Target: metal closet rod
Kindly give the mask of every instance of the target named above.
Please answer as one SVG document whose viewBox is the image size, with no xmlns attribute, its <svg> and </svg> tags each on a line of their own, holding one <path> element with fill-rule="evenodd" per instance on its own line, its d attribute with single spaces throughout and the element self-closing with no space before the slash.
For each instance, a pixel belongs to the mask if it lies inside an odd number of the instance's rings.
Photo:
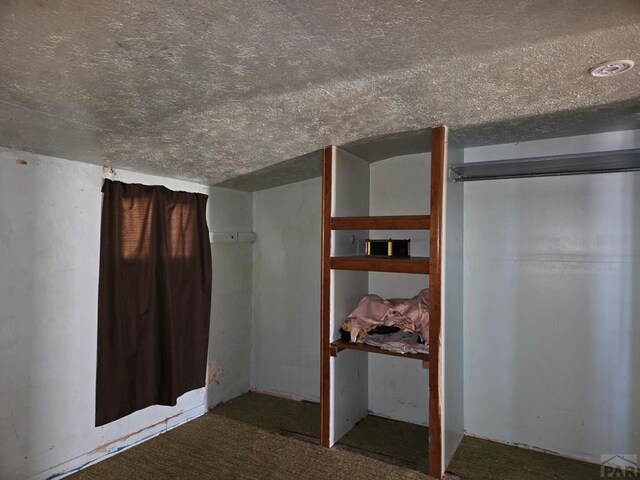
<svg viewBox="0 0 640 480">
<path fill-rule="evenodd" d="M 449 170 L 449 176 L 456 182 L 501 179 L 552 176 L 638 171 L 640 170 L 640 148 L 622 150 L 574 154 L 546 156 L 450 165 Z"/>
</svg>

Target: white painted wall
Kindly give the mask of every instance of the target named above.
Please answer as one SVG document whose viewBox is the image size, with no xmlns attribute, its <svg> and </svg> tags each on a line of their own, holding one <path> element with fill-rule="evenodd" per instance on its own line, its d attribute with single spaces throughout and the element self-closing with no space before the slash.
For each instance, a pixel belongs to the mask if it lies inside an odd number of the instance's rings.
<svg viewBox="0 0 640 480">
<path fill-rule="evenodd" d="M 376 415 L 424 425 L 428 425 L 428 370 L 422 368 L 421 362 L 413 360 L 381 355 L 370 354 L 368 370 L 369 410 Z M 429 213 L 430 203 L 430 155 L 426 153 L 401 156 L 373 163 L 370 169 L 370 215 L 423 215 Z M 403 298 L 412 297 L 428 286 L 428 276 L 422 275 L 369 272 L 369 292 L 377 294 L 384 298 Z M 428 231 L 370 231 L 371 238 L 411 238 L 411 255 L 416 256 L 428 256 Z"/>
<path fill-rule="evenodd" d="M 208 402 L 205 387 L 182 395 L 175 407 L 153 406 L 99 428 L 94 427 L 98 279 L 102 169 L 96 166 L 0 148 L 0 363 L 2 370 L 0 378 L 0 475 L 2 479 L 39 479 L 68 472 L 204 413 Z M 116 179 L 128 182 L 164 185 L 172 189 L 208 193 L 209 187 L 186 182 L 118 170 Z M 221 394 L 215 386 L 210 392 L 217 399 L 248 388 L 248 384 L 225 382 L 228 351 L 217 353 L 215 345 L 211 352 L 213 358 L 223 359 L 220 390 L 229 389 Z M 235 212 L 250 219 L 249 201 L 240 198 L 237 203 L 245 206 Z M 213 316 L 212 336 L 221 322 L 232 326 L 238 318 L 222 320 Z M 210 225 L 216 224 L 220 212 L 216 206 L 209 214 Z M 210 202 L 229 197 L 225 192 L 212 192 Z M 222 291 L 213 298 L 229 298 Z M 213 278 L 219 284 L 220 271 Z"/>
<path fill-rule="evenodd" d="M 258 242 L 254 245 L 253 296 L 253 318 L 251 336 L 251 388 L 255 390 L 278 393 L 319 402 L 320 356 L 320 286 L 321 224 L 321 179 L 317 178 L 253 193 L 253 222 Z"/>
<path fill-rule="evenodd" d="M 330 379 L 329 384 L 329 446 L 331 446 L 354 427 L 356 423 L 368 415 L 368 353 L 348 350 L 329 358 Z M 369 176 L 370 164 L 356 156 L 334 146 L 332 150 L 331 217 L 362 216 L 369 216 Z M 368 271 L 330 270 L 329 338 L 324 340 L 334 341 L 340 338 L 339 330 L 342 323 L 362 297 L 368 293 Z M 331 257 L 354 255 L 358 242 L 351 243 L 349 240 L 351 231 L 331 231 L 331 248 L 330 253 Z"/>
<path fill-rule="evenodd" d="M 441 302 L 442 314 L 441 334 L 442 338 L 441 359 L 443 385 L 442 390 L 442 439 L 443 445 L 441 466 L 445 472 L 464 434 L 464 296 L 464 184 L 453 182 L 446 174 L 443 191 L 444 196 L 443 215 L 443 257 Z M 460 146 L 451 132 L 447 128 L 447 140 L 445 166 L 446 173 L 449 165 L 464 162 L 464 149 Z"/>
<path fill-rule="evenodd" d="M 465 356 L 465 426 L 469 434 L 538 447 L 597 462 L 604 453 L 640 453 L 640 237 L 640 173 L 608 174 L 469 182 L 465 184 L 465 315 L 464 334 Z M 640 147 L 640 131 L 634 131 L 466 149 L 465 161 L 475 161 Z"/>
<path fill-rule="evenodd" d="M 212 281 L 212 306 L 210 330 L 207 398 L 209 408 L 242 394 L 250 389 L 251 338 L 253 258 L 253 243 L 212 243 L 213 276 Z M 208 223 L 210 232 L 252 232 L 252 194 L 223 188 L 211 187 L 209 193 Z"/>
</svg>

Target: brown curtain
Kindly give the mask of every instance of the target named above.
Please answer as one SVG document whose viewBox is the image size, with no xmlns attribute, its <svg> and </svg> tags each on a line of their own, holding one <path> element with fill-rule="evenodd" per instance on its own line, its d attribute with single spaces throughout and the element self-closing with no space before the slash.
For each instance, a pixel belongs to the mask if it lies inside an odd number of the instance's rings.
<svg viewBox="0 0 640 480">
<path fill-rule="evenodd" d="M 105 180 L 103 188 L 98 317 L 98 346 L 96 400 L 96 426 L 102 425 L 154 404 L 175 405 L 178 397 L 188 391 L 204 386 L 205 380 L 211 298 L 211 254 L 205 213 L 207 196 L 195 193 L 175 192 L 161 186 L 149 186 Z"/>
</svg>

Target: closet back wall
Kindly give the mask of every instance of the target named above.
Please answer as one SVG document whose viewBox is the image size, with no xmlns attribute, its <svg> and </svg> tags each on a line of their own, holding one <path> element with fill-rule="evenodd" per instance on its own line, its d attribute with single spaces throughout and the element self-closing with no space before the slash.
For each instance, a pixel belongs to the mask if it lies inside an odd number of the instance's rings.
<svg viewBox="0 0 640 480">
<path fill-rule="evenodd" d="M 428 425 L 428 370 L 422 368 L 422 362 L 384 355 L 368 354 L 368 392 L 369 410 L 376 415 L 424 425 Z M 430 201 L 430 153 L 421 153 L 396 157 L 372 163 L 370 170 L 370 215 L 429 215 Z M 384 298 L 404 298 L 413 296 L 428 286 L 428 276 L 424 275 L 369 272 L 369 292 L 377 294 Z M 411 238 L 411 255 L 429 257 L 428 231 L 397 231 L 370 231 L 371 238 Z"/>
<path fill-rule="evenodd" d="M 471 182 L 465 183 L 465 327 L 465 428 L 470 434 L 542 448 L 600 463 L 600 454 L 629 453 L 640 454 L 640 273 L 640 173 L 622 173 Z M 465 150 L 465 161 L 476 161 L 640 147 L 640 130 L 470 149 Z"/>
<path fill-rule="evenodd" d="M 320 289 L 321 221 L 321 178 L 316 178 L 253 193 L 253 222 L 257 240 L 254 248 L 253 295 L 253 319 L 251 345 L 251 388 L 259 391 L 270 392 L 319 402 L 320 360 Z"/>
</svg>

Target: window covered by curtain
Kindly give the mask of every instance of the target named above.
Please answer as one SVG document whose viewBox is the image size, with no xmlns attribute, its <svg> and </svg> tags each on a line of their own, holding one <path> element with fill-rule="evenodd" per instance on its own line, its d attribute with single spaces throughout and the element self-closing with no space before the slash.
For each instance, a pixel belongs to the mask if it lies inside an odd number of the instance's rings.
<svg viewBox="0 0 640 480">
<path fill-rule="evenodd" d="M 205 213 L 207 196 L 195 193 L 175 192 L 161 186 L 149 186 L 105 180 L 103 188 L 98 318 L 98 348 L 96 402 L 96 426 L 102 425 L 154 404 L 175 405 L 178 397 L 188 391 L 204 386 L 205 379 L 211 298 L 211 254 Z"/>
</svg>

